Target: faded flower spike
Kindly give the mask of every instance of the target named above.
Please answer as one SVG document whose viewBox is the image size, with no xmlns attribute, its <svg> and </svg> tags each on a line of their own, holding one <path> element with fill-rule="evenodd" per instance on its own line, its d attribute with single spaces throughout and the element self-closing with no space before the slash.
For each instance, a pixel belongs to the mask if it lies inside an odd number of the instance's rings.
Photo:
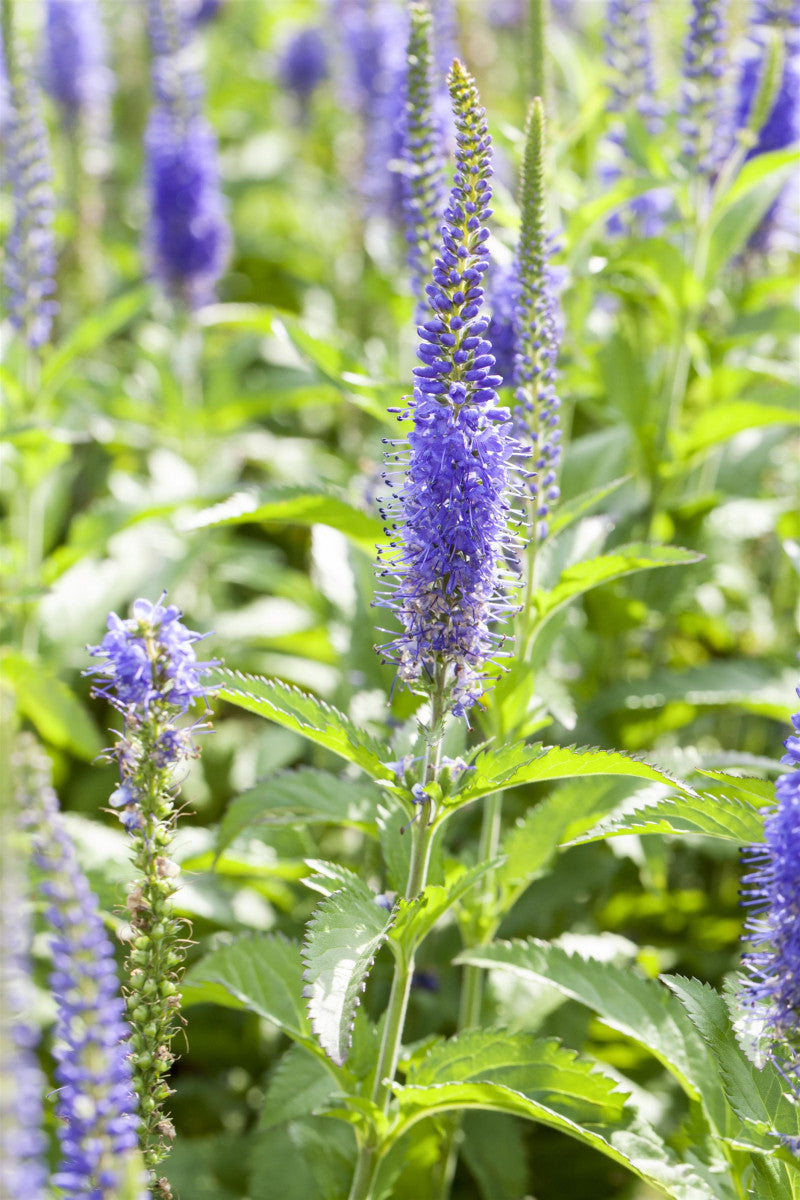
<svg viewBox="0 0 800 1200">
<path fill-rule="evenodd" d="M 713 176 L 728 148 L 721 98 L 725 71 L 725 45 L 727 36 L 724 0 L 692 0 L 692 16 L 684 47 L 682 113 L 681 130 L 684 136 L 683 152 L 691 169 L 707 176 Z"/>
<path fill-rule="evenodd" d="M 39 891 L 46 901 L 45 918 L 52 932 L 53 970 L 50 981 L 57 1008 L 54 1049 L 61 1160 L 52 1182 L 73 1200 L 114 1200 L 123 1181 L 129 1181 L 138 1142 L 136 1104 L 132 1083 L 128 1035 L 112 947 L 103 925 L 96 900 L 81 870 L 43 760 L 28 762 L 24 780 L 25 809 L 33 829 L 34 862 L 43 875 Z"/>
<path fill-rule="evenodd" d="M 793 717 L 793 732 L 784 743 L 786 753 L 780 761 L 789 768 L 776 782 L 776 805 L 764 821 L 765 844 L 750 847 L 743 856 L 750 869 L 745 878 L 745 904 L 753 911 L 744 924 L 751 947 L 744 955 L 743 962 L 746 976 L 740 998 L 748 1014 L 747 1033 L 754 1037 L 758 1050 L 774 1062 L 796 1094 L 800 1097 L 800 1037 L 797 1032 L 800 1019 L 800 815 L 800 716 L 800 712 Z"/>
<path fill-rule="evenodd" d="M 105 124 L 113 83 L 113 76 L 108 66 L 106 37 L 99 0 L 47 0 L 44 75 L 47 89 L 64 111 L 68 123 L 73 124 L 81 117 L 91 119 L 102 128 Z"/>
<path fill-rule="evenodd" d="M 445 168 L 441 146 L 442 138 L 434 110 L 433 85 L 433 59 L 431 47 L 432 18 L 429 10 L 424 4 L 411 4 L 410 11 L 411 27 L 407 55 L 406 101 L 403 117 L 402 178 L 405 231 L 413 292 L 418 298 L 421 316 L 425 308 L 424 285 L 429 276 L 439 244 L 439 230 L 446 193 Z"/>
<path fill-rule="evenodd" d="M 475 83 L 459 61 L 454 61 L 449 82 L 455 117 L 457 145 L 455 181 L 443 219 L 442 243 L 426 293 L 434 315 L 421 326 L 415 387 L 406 415 L 415 421 L 406 447 L 388 452 L 387 462 L 396 469 L 385 477 L 398 488 L 384 513 L 390 545 L 381 555 L 382 574 L 392 585 L 377 602 L 395 611 L 404 631 L 380 649 L 397 666 L 400 679 L 414 687 L 441 689 L 454 715 L 463 715 L 485 690 L 484 669 L 497 652 L 504 635 L 494 627 L 513 608 L 507 596 L 504 564 L 509 553 L 508 517 L 509 459 L 518 447 L 510 435 L 509 411 L 499 407 L 496 389 L 502 380 L 494 372 L 481 284 L 488 267 L 486 220 L 490 214 L 490 139 Z"/>
<path fill-rule="evenodd" d="M 8 125 L 5 168 L 11 187 L 14 209 L 13 224 L 6 243 L 5 264 L 5 282 L 10 321 L 32 349 L 40 348 L 49 339 L 54 315 L 58 306 L 54 300 L 56 260 L 53 224 L 55 201 L 52 185 L 51 155 L 48 135 L 41 111 L 41 96 L 27 51 L 16 38 L 10 22 L 11 10 L 4 5 L 2 30 L 10 113 Z"/>
<path fill-rule="evenodd" d="M 179 868 L 168 856 L 176 822 L 177 774 L 180 768 L 199 753 L 192 736 L 194 727 L 179 727 L 178 722 L 193 702 L 205 699 L 211 690 L 202 679 L 215 662 L 198 662 L 194 645 L 202 636 L 187 629 L 176 606 L 139 599 L 134 603 L 131 618 L 124 620 L 110 613 L 107 634 L 90 652 L 105 661 L 89 671 L 102 678 L 93 691 L 107 698 L 124 716 L 124 729 L 112 752 L 119 762 L 121 782 L 109 800 L 130 833 L 137 877 L 128 899 L 131 949 L 126 963 L 128 1014 L 133 1029 L 134 1081 L 142 1118 L 142 1146 L 146 1165 L 152 1173 L 155 1196 L 171 1196 L 166 1178 L 157 1178 L 155 1169 L 166 1156 L 175 1131 L 163 1107 L 171 1092 L 165 1077 L 175 1059 L 170 1046 L 180 1023 L 178 986 L 184 969 L 184 923 L 172 914 L 170 901 L 178 885 Z"/>
<path fill-rule="evenodd" d="M 148 0 L 149 28 L 154 55 L 153 83 L 156 102 L 151 112 L 145 136 L 150 215 L 147 237 L 148 255 L 152 271 L 168 294 L 192 309 L 212 300 L 215 286 L 226 267 L 230 250 L 230 233 L 220 181 L 216 137 L 201 110 L 203 89 L 199 76 L 185 65 L 189 31 L 175 0 Z"/>
<path fill-rule="evenodd" d="M 518 290 L 514 309 L 516 406 L 515 414 L 521 442 L 533 442 L 532 469 L 528 481 L 533 507 L 533 536 L 541 541 L 548 535 L 550 510 L 560 495 L 557 479 L 557 470 L 561 454 L 560 403 L 555 386 L 560 330 L 553 274 L 548 265 L 549 251 L 545 223 L 544 158 L 544 112 L 541 99 L 532 100 L 528 115 L 520 197 L 522 220 L 516 272 Z"/>
</svg>

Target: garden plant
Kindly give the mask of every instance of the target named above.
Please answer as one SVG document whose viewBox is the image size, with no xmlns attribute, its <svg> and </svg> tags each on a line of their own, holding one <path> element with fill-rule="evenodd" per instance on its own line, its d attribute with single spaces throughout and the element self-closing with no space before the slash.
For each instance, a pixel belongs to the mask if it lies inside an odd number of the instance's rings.
<svg viewBox="0 0 800 1200">
<path fill-rule="evenodd" d="M 800 717 L 798 705 L 800 114 L 800 5 L 791 0 L 1 0 L 0 149 L 2 156 L 2 639 L 0 664 L 0 1195 L 15 1200 L 800 1200 Z"/>
</svg>

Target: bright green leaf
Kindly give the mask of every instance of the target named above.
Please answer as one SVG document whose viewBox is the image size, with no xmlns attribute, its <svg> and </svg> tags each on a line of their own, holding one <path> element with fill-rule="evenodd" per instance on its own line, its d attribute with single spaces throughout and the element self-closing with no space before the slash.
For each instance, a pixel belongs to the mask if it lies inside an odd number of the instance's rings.
<svg viewBox="0 0 800 1200">
<path fill-rule="evenodd" d="M 587 833 L 574 839 L 570 844 L 577 845 L 628 834 L 647 835 L 702 835 L 733 842 L 739 846 L 763 840 L 762 818 L 752 805 L 732 797 L 701 794 L 696 796 L 669 797 L 638 805 L 602 821 Z"/>
<path fill-rule="evenodd" d="M 19 710 L 34 724 L 42 739 L 61 749 L 67 749 L 81 759 L 90 760 L 99 754 L 103 746 L 100 736 L 81 703 L 68 686 L 39 661 L 19 654 L 10 653 L 0 658 L 0 678 L 6 681 L 13 690 Z"/>
<path fill-rule="evenodd" d="M 450 873 L 444 885 L 430 885 L 412 901 L 400 900 L 396 921 L 390 935 L 391 939 L 409 948 L 418 944 L 427 936 L 441 917 L 464 897 L 484 876 L 498 868 L 505 859 L 497 857 L 467 869 L 460 867 Z"/>
<path fill-rule="evenodd" d="M 42 367 L 42 392 L 49 395 L 56 391 L 66 372 L 75 360 L 94 351 L 144 310 L 150 301 L 152 290 L 148 285 L 125 293 L 108 302 L 90 309 L 89 313 L 46 358 Z"/>
<path fill-rule="evenodd" d="M 676 450 L 679 458 L 685 460 L 697 453 L 719 444 L 743 431 L 778 424 L 797 426 L 800 422 L 800 412 L 796 409 L 743 400 L 717 405 L 693 416 L 690 428 L 686 433 L 676 438 Z"/>
<path fill-rule="evenodd" d="M 343 1065 L 349 1049 L 356 1009 L 375 955 L 385 941 L 394 917 L 377 903 L 374 893 L 356 876 L 348 884 L 325 899 L 317 907 L 308 925 L 302 952 L 304 964 L 305 995 L 312 1027 L 325 1053 L 338 1065 Z"/>
<path fill-rule="evenodd" d="M 309 740 L 357 765 L 374 778 L 387 779 L 390 773 L 381 763 L 382 747 L 365 731 L 359 729 L 342 713 L 313 696 L 275 680 L 224 670 L 216 670 L 211 680 L 221 699 L 299 733 Z"/>
</svg>

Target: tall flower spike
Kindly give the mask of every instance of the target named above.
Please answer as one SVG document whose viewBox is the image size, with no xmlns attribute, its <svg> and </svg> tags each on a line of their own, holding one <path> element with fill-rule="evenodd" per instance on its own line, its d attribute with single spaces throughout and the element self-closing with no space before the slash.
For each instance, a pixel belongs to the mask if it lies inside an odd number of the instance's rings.
<svg viewBox="0 0 800 1200">
<path fill-rule="evenodd" d="M 765 844 L 748 847 L 743 856 L 750 869 L 744 877 L 746 905 L 752 910 L 745 923 L 746 934 L 751 947 L 743 956 L 745 978 L 740 996 L 746 1015 L 746 1032 L 754 1042 L 761 1056 L 772 1060 L 800 1098 L 800 922 L 797 917 L 800 912 L 800 716 L 799 712 L 793 718 L 793 732 L 784 743 L 786 753 L 780 761 L 789 768 L 776 782 L 776 805 L 764 821 Z"/>
<path fill-rule="evenodd" d="M 681 132 L 684 136 L 683 154 L 692 172 L 710 177 L 715 174 L 729 147 L 724 107 L 722 100 L 725 69 L 725 46 L 727 34 L 725 16 L 726 0 L 692 0 L 692 16 L 684 48 Z"/>
<path fill-rule="evenodd" d="M 439 230 L 446 192 L 445 170 L 441 147 L 441 134 L 434 114 L 432 77 L 433 61 L 430 42 L 432 21 L 429 9 L 424 4 L 412 4 L 409 11 L 411 24 L 407 55 L 407 84 L 405 108 L 403 118 L 403 201 L 408 258 L 413 290 L 418 299 L 421 320 L 425 309 L 424 285 L 430 275 L 435 254 L 439 244 Z"/>
<path fill-rule="evenodd" d="M 26 805 L 33 831 L 34 860 L 43 877 L 39 890 L 46 903 L 45 917 L 52 932 L 53 969 L 50 981 L 57 1008 L 54 1049 L 61 1161 L 52 1182 L 72 1199 L 109 1200 L 131 1176 L 138 1139 L 124 1003 L 120 996 L 113 950 L 99 913 L 97 902 L 81 870 L 43 759 L 29 763 L 25 785 Z"/>
<path fill-rule="evenodd" d="M 609 0 L 605 28 L 606 57 L 610 92 L 609 109 L 616 117 L 608 132 L 610 160 L 601 167 L 601 180 L 607 186 L 631 170 L 626 124 L 626 118 L 635 115 L 643 122 L 648 133 L 657 137 L 663 128 L 663 108 L 658 99 L 652 48 L 652 21 L 651 0 Z M 608 232 L 613 235 L 629 232 L 652 237 L 663 229 L 663 216 L 670 203 L 669 194 L 662 189 L 654 189 L 631 202 L 622 213 L 614 214 L 608 222 Z"/>
<path fill-rule="evenodd" d="M 6 154 L 6 171 L 11 187 L 14 209 L 13 225 L 6 244 L 5 281 L 10 321 L 31 348 L 36 349 L 48 341 L 57 304 L 54 300 L 56 260 L 53 224 L 55 207 L 49 138 L 41 113 L 41 97 L 27 50 L 16 37 L 10 21 L 11 8 L 4 4 L 2 29 L 10 110 Z"/>
<path fill-rule="evenodd" d="M 0 1194 L 11 1200 L 44 1200 L 47 1177 L 45 1164 L 46 1140 L 42 1131 L 42 1099 L 47 1085 L 35 1054 L 38 1031 L 31 1021 L 32 991 L 30 952 L 31 941 L 30 908 L 27 883 L 24 877 L 24 847 L 18 844 L 21 832 L 15 827 L 9 807 L 0 809 L 0 968 Z M 16 755 L 12 767 L 15 777 L 19 777 L 27 755 Z M 14 808 L 22 808 L 27 796 L 17 796 Z"/>
<path fill-rule="evenodd" d="M 442 246 L 426 291 L 434 315 L 419 328 L 420 340 L 413 397 L 405 415 L 414 417 L 406 448 L 387 451 L 387 483 L 398 487 L 384 513 L 390 545 L 381 552 L 381 576 L 390 581 L 390 589 L 380 593 L 376 602 L 395 611 L 403 631 L 380 649 L 396 665 L 399 679 L 418 690 L 441 688 L 454 715 L 463 716 L 485 690 L 485 666 L 496 656 L 504 634 L 495 627 L 511 611 L 503 563 L 512 557 L 507 529 L 510 456 L 517 450 L 510 432 L 510 412 L 499 407 L 491 346 L 485 335 L 489 321 L 481 313 L 483 297 L 482 279 L 488 268 L 486 220 L 490 214 L 491 143 L 474 81 L 457 59 L 448 78 L 457 129 L 456 174 L 442 225 Z"/>
<path fill-rule="evenodd" d="M 108 109 L 113 83 L 113 76 L 108 66 L 107 42 L 99 1 L 93 0 L 47 0 L 45 34 L 44 78 L 47 89 L 63 110 L 69 124 L 74 125 L 80 117 L 103 131 L 108 120 Z"/>
<path fill-rule="evenodd" d="M 201 110 L 203 89 L 199 75 L 185 63 L 189 31 L 184 15 L 173 0 L 148 0 L 148 18 L 153 55 L 153 83 L 156 102 L 150 115 L 145 136 L 150 214 L 147 235 L 147 250 L 152 271 L 168 294 L 192 309 L 212 300 L 215 287 L 227 264 L 230 250 L 230 232 L 220 183 L 216 137 Z"/>
<path fill-rule="evenodd" d="M 189 728 L 178 725 L 192 703 L 205 698 L 209 690 L 201 680 L 213 664 L 196 660 L 195 644 L 202 636 L 185 628 L 178 608 L 140 599 L 134 603 L 132 617 L 124 621 L 112 612 L 104 640 L 89 651 L 104 661 L 89 670 L 103 681 L 93 688 L 123 714 L 124 729 L 112 752 L 119 762 L 121 781 L 110 800 L 131 835 L 137 878 L 127 901 L 133 944 L 126 963 L 129 1018 L 133 1028 L 134 1080 L 142 1116 L 142 1145 L 146 1164 L 153 1174 L 155 1195 L 166 1199 L 171 1195 L 166 1178 L 155 1178 L 155 1169 L 166 1156 L 174 1130 L 163 1106 L 171 1093 L 165 1077 L 175 1059 L 170 1046 L 180 1023 L 178 986 L 183 972 L 184 949 L 183 922 L 172 914 L 170 900 L 177 888 L 179 869 L 168 857 L 177 817 L 175 804 L 179 771 L 198 751 Z"/>
<path fill-rule="evenodd" d="M 560 333 L 553 276 L 548 266 L 548 247 L 545 223 L 544 150 L 545 119 L 542 102 L 537 98 L 532 101 L 528 114 L 520 197 L 522 219 L 517 265 L 518 296 L 515 312 L 515 374 L 517 383 L 515 416 L 521 440 L 533 442 L 533 470 L 528 479 L 534 514 L 534 537 L 541 541 L 548 535 L 550 510 L 560 495 L 557 479 L 557 470 L 561 454 L 561 434 L 558 415 L 560 404 L 555 385 Z"/>
</svg>

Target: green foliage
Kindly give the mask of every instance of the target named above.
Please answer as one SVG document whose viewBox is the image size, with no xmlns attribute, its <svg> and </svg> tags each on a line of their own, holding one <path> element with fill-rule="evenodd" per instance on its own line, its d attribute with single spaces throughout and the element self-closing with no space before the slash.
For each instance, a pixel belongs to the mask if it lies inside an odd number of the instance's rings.
<svg viewBox="0 0 800 1200">
<path fill-rule="evenodd" d="M 574 839 L 571 844 L 583 844 L 593 841 L 627 834 L 702 835 L 732 842 L 738 846 L 763 840 L 763 823 L 757 809 L 733 796 L 717 796 L 702 793 L 696 796 L 669 797 L 636 806 L 614 815 L 601 822 L 587 833 Z"/>
<path fill-rule="evenodd" d="M 335 1064 L 342 1066 L 351 1044 L 355 1013 L 376 953 L 386 940 L 395 916 L 377 904 L 375 894 L 354 875 L 344 886 L 334 891 L 316 908 L 308 926 L 302 952 L 305 969 L 303 975 L 306 984 L 303 995 L 307 998 L 309 1019 L 322 1048 Z"/>
<path fill-rule="evenodd" d="M 299 733 L 304 737 L 353 763 L 375 778 L 386 778 L 389 773 L 381 763 L 379 746 L 366 732 L 358 729 L 349 719 L 332 707 L 307 694 L 276 681 L 229 671 L 218 671 L 214 678 L 220 698 Z"/>
</svg>

